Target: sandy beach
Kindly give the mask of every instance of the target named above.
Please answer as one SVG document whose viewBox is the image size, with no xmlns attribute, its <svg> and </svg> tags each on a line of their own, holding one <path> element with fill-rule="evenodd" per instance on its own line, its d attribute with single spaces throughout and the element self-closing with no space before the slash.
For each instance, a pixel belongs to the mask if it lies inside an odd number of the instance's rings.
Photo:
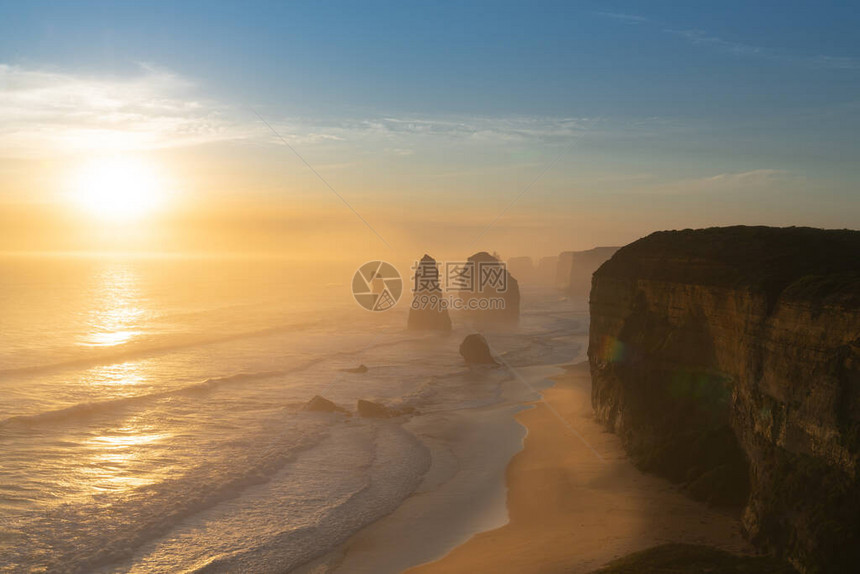
<svg viewBox="0 0 860 574">
<path fill-rule="evenodd" d="M 300 574 L 381 573 L 407 572 L 411 574 L 495 572 L 528 573 L 587 573 L 616 558 L 663 543 L 676 542 L 704 544 L 740 554 L 754 553 L 742 537 L 737 516 L 693 501 L 666 480 L 639 472 L 627 457 L 616 435 L 606 432 L 593 420 L 590 397 L 590 376 L 586 362 L 551 376 L 555 386 L 544 388 L 547 374 L 558 373 L 558 367 L 521 367 L 506 385 L 507 406 L 447 413 L 416 418 L 406 427 L 431 446 L 434 462 L 422 486 L 394 512 L 358 532 L 336 550 L 299 570 Z M 534 388 L 538 388 L 543 400 L 535 400 Z M 455 442 L 444 435 L 457 434 Z"/>
<path fill-rule="evenodd" d="M 591 417 L 590 380 L 587 364 L 582 363 L 556 379 L 556 386 L 541 392 L 545 398 L 515 417 L 528 429 L 523 450 L 514 456 L 507 469 L 507 504 L 509 520 L 505 526 L 478 534 L 440 559 L 409 570 L 409 574 L 496 572 L 537 573 L 567 573 L 588 572 L 615 558 L 662 543 L 679 542 L 706 544 L 739 553 L 753 551 L 741 536 L 737 517 L 708 507 L 691 500 L 665 480 L 640 473 L 626 457 L 617 436 L 604 431 Z"/>
</svg>

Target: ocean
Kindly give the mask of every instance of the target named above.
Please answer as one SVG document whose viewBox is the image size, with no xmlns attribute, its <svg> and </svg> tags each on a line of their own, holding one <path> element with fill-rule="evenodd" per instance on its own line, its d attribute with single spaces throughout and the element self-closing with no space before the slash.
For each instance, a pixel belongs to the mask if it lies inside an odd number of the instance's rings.
<svg viewBox="0 0 860 574">
<path fill-rule="evenodd" d="M 572 362 L 583 359 L 588 318 L 583 301 L 568 301 L 551 290 L 524 289 L 521 325 L 516 331 L 485 334 L 512 368 L 469 370 L 458 353 L 459 342 L 471 330 L 454 316 L 455 330 L 450 336 L 406 332 L 409 293 L 391 311 L 371 313 L 358 306 L 348 292 L 353 268 L 263 259 L 222 259 L 166 257 L 5 256 L 0 265 L 0 571 L 101 572 L 289 572 L 334 549 L 356 531 L 391 512 L 417 491 L 428 488 L 426 478 L 435 461 L 426 439 L 403 424 L 412 417 L 477 412 L 536 399 L 542 375 L 520 384 L 511 369 Z M 354 412 L 357 399 L 374 400 L 396 408 L 412 407 L 416 414 L 387 421 L 303 411 L 300 407 L 318 393 Z M 364 374 L 345 371 L 362 363 L 369 368 Z"/>
</svg>

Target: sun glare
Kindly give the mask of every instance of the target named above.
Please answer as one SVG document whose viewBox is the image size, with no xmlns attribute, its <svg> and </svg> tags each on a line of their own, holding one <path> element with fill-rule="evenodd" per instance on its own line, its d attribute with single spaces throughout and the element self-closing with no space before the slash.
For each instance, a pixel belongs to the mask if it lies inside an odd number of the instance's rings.
<svg viewBox="0 0 860 574">
<path fill-rule="evenodd" d="M 151 212 L 160 205 L 163 199 L 163 182 L 156 167 L 138 158 L 113 157 L 94 160 L 82 166 L 73 183 L 72 192 L 72 199 L 87 211 L 101 218 L 113 221 L 125 221 L 138 218 Z"/>
</svg>

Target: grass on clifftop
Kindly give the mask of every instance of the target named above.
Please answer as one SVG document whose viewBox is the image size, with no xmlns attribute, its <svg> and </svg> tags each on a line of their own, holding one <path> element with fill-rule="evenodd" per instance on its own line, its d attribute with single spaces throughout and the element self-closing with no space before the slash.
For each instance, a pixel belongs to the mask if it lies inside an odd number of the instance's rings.
<svg viewBox="0 0 860 574">
<path fill-rule="evenodd" d="M 739 556 L 707 546 L 684 544 L 665 544 L 632 554 L 617 560 L 591 574 L 772 574 L 797 574 L 795 570 L 784 563 L 769 557 L 747 556 Z"/>
</svg>

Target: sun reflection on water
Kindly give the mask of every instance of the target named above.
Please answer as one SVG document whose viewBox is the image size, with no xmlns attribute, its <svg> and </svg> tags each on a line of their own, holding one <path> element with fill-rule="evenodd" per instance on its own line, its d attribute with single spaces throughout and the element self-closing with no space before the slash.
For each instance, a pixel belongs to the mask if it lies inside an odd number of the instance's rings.
<svg viewBox="0 0 860 574">
<path fill-rule="evenodd" d="M 111 262 L 99 273 L 94 276 L 91 288 L 93 305 L 88 322 L 90 330 L 80 343 L 85 346 L 96 347 L 110 347 L 128 343 L 141 334 L 139 326 L 146 313 L 140 291 L 140 278 L 132 266 L 121 262 Z"/>
<path fill-rule="evenodd" d="M 141 390 L 135 388 L 147 383 L 149 379 L 146 375 L 146 369 L 137 361 L 126 362 L 94 367 L 88 373 L 88 382 L 91 387 L 101 387 L 110 391 L 112 397 L 132 396 L 138 394 Z"/>
<path fill-rule="evenodd" d="M 87 340 L 83 343 L 85 346 L 100 347 L 107 347 L 119 345 L 128 342 L 141 332 L 138 331 L 117 331 L 113 332 L 99 332 L 88 335 Z"/>
<path fill-rule="evenodd" d="M 162 481 L 172 470 L 164 457 L 172 435 L 139 416 L 134 416 L 111 428 L 104 429 L 87 437 L 80 443 L 83 448 L 79 457 L 70 464 L 67 480 L 67 487 L 85 497 L 107 492 L 123 494 Z M 86 329 L 77 340 L 81 346 L 107 348 L 132 343 L 144 333 L 143 325 L 148 317 L 148 302 L 143 293 L 140 269 L 128 261 L 106 261 L 92 277 L 89 289 L 89 308 L 85 311 Z M 86 385 L 98 389 L 93 397 L 96 402 L 139 395 L 142 387 L 151 382 L 150 367 L 139 361 L 128 360 L 114 363 L 109 361 L 86 370 Z M 106 409 L 123 408 L 108 401 Z"/>
<path fill-rule="evenodd" d="M 108 433 L 90 438 L 83 445 L 89 454 L 85 463 L 79 466 L 79 481 L 84 491 L 89 493 L 125 491 L 153 484 L 161 480 L 167 469 L 155 466 L 146 471 L 141 470 L 141 466 L 147 466 L 147 455 L 151 449 L 172 436 L 170 433 L 156 432 L 152 426 L 132 423 Z"/>
</svg>

